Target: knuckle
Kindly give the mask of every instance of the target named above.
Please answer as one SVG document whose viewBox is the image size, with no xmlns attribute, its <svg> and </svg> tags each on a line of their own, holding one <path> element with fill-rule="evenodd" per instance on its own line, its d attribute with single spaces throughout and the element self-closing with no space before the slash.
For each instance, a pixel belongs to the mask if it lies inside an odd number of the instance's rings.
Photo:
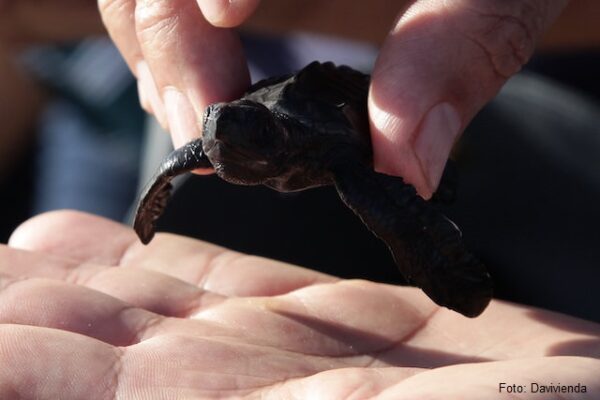
<svg viewBox="0 0 600 400">
<path fill-rule="evenodd" d="M 507 78 L 518 72 L 527 61 L 533 52 L 535 42 L 530 30 L 520 21 L 513 17 L 507 16 L 500 16 L 493 25 L 493 29 L 482 35 L 480 43 L 495 72 L 502 77 Z"/>
<path fill-rule="evenodd" d="M 467 32 L 463 31 L 466 37 L 479 48 L 483 54 L 483 58 L 490 66 L 494 74 L 502 78 L 506 79 L 519 71 L 524 64 L 528 61 L 534 51 L 537 36 L 541 32 L 543 23 L 541 13 L 527 1 L 507 1 L 505 2 L 496 2 L 493 11 L 476 10 L 473 17 L 476 21 Z M 504 5 L 498 8 L 497 4 Z"/>
<path fill-rule="evenodd" d="M 112 16 L 119 15 L 123 15 L 130 14 L 134 7 L 134 3 L 132 6 L 132 0 L 98 0 L 98 7 L 101 14 L 106 24 L 108 18 Z"/>
<path fill-rule="evenodd" d="M 135 11 L 135 24 L 138 37 L 141 41 L 145 41 L 150 40 L 157 36 L 162 38 L 167 37 L 173 32 L 178 22 L 178 1 L 162 0 L 142 0 L 137 3 Z"/>
</svg>

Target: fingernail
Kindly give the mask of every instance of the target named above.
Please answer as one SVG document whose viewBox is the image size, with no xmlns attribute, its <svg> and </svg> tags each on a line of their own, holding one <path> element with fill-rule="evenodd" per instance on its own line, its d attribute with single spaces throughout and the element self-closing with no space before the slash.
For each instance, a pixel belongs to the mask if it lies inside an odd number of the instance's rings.
<svg viewBox="0 0 600 400">
<path fill-rule="evenodd" d="M 138 91 L 140 94 L 140 101 L 145 110 L 148 104 L 149 107 L 161 126 L 167 130 L 168 125 L 164 105 L 157 88 L 149 68 L 145 61 L 141 61 L 136 65 L 136 69 L 138 80 Z"/>
<path fill-rule="evenodd" d="M 138 80 L 137 85 L 138 95 L 140 103 L 142 107 L 145 111 L 149 113 L 153 113 L 153 111 L 150 103 L 148 98 L 147 91 L 143 85 L 141 84 L 140 80 Z"/>
<path fill-rule="evenodd" d="M 459 115 L 455 108 L 448 103 L 444 102 L 436 105 L 427 113 L 421 124 L 421 128 L 416 138 L 415 145 L 415 152 L 428 181 L 432 193 L 437 188 L 449 155 L 453 145 L 459 133 L 461 123 Z"/>
<path fill-rule="evenodd" d="M 200 132 L 195 112 L 187 98 L 175 88 L 169 88 L 164 93 L 164 101 L 168 123 L 175 149 L 195 138 L 200 137 Z"/>
<path fill-rule="evenodd" d="M 198 0 L 198 3 L 206 20 L 213 24 L 218 23 L 222 20 L 226 10 L 226 6 L 225 4 L 229 2 L 210 0 Z"/>
</svg>

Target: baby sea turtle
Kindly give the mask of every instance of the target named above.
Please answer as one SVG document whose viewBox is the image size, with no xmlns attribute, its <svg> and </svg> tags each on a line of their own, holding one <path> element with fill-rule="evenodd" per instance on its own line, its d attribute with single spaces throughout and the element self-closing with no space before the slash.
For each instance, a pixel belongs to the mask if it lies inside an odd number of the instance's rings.
<svg viewBox="0 0 600 400">
<path fill-rule="evenodd" d="M 409 283 L 418 286 L 435 302 L 470 317 L 478 316 L 486 307 L 492 297 L 492 282 L 485 266 L 464 248 L 459 229 L 432 205 L 418 196 L 414 188 L 400 178 L 375 172 L 373 168 L 367 106 L 369 76 L 348 67 L 314 61 L 296 74 L 263 80 L 253 85 L 240 100 L 209 105 L 203 117 L 203 136 L 172 152 L 163 163 L 143 195 L 137 211 L 134 228 L 143 243 L 148 243 L 154 235 L 154 224 L 165 208 L 171 189 L 170 181 L 176 176 L 199 168 L 213 168 L 219 177 L 231 183 L 243 185 L 264 185 L 282 192 L 297 191 L 323 185 L 334 185 L 344 203 L 357 214 L 368 228 L 389 246 L 398 267 Z"/>
</svg>

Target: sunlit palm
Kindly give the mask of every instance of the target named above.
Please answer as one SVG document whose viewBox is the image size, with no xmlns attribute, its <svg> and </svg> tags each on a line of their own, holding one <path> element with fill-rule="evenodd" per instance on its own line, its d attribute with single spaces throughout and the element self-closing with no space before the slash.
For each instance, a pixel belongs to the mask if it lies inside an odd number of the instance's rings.
<svg viewBox="0 0 600 400">
<path fill-rule="evenodd" d="M 205 398 L 340 399 L 511 398 L 498 390 L 500 382 L 528 385 L 532 383 L 586 384 L 587 393 L 551 395 L 524 393 L 517 398 L 597 398 L 600 394 L 598 375 L 600 368 L 600 325 L 536 309 L 494 301 L 480 318 L 468 319 L 436 306 L 418 290 L 360 281 L 346 281 L 271 260 L 243 255 L 192 239 L 161 234 L 147 247 L 140 245 L 129 228 L 86 214 L 62 212 L 41 216 L 26 223 L 13 236 L 10 247 L 0 247 L 0 272 L 3 276 L 0 294 L 0 398 L 49 399 L 160 399 Z"/>
</svg>

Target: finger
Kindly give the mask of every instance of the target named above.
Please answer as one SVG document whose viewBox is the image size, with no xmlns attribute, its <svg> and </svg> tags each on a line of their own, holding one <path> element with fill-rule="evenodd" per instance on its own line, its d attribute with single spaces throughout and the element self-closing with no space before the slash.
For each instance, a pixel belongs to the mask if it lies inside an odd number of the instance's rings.
<svg viewBox="0 0 600 400">
<path fill-rule="evenodd" d="M 319 283 L 337 281 L 334 277 L 274 260 L 231 251 L 192 239 L 168 234 L 161 234 L 147 246 L 143 248 L 138 244 L 130 250 L 121 265 L 145 268 L 168 274 L 193 283 L 206 290 L 228 296 L 271 296 L 289 292 L 299 288 Z"/>
<path fill-rule="evenodd" d="M 84 287 L 46 279 L 34 279 L 16 280 L 4 277 L 0 282 L 0 323 L 37 326 L 64 330 L 81 334 L 115 345 L 128 345 L 139 342 L 142 335 L 148 331 L 148 327 L 152 321 L 159 321 L 161 317 L 118 300 L 112 297 Z"/>
<path fill-rule="evenodd" d="M 494 96 L 506 79 L 518 71 L 531 55 L 537 39 L 565 5 L 567 1 L 537 0 L 515 0 L 500 2 L 489 0 L 474 2 L 465 0 L 450 2 L 439 0 L 422 0 L 414 3 L 398 20 L 382 48 L 374 70 L 369 100 L 369 107 L 376 168 L 383 172 L 401 176 L 414 185 L 423 197 L 429 198 L 437 186 L 452 146 L 464 128 L 479 109 Z"/>
<path fill-rule="evenodd" d="M 147 64 L 144 60 L 140 45 L 139 45 L 135 28 L 135 14 L 136 0 L 98 0 L 98 5 L 103 22 L 111 38 L 123 56 L 133 74 L 138 78 L 138 90 L 141 106 L 148 112 L 153 113 L 161 126 L 166 129 L 168 126 L 163 102 Z"/>
<path fill-rule="evenodd" d="M 260 0 L 236 0 L 232 1 L 228 0 L 197 0 L 204 16 L 211 24 L 221 27 L 234 27 L 239 25 L 243 22 L 253 13 L 260 3 Z"/>
<path fill-rule="evenodd" d="M 597 372 L 600 367 L 600 361 L 581 357 L 551 357 L 547 358 L 520 359 L 476 364 L 465 364 L 436 369 L 415 375 L 387 389 L 378 395 L 377 399 L 392 399 L 397 400 L 458 398 L 467 400 L 484 399 L 536 399 L 542 397 L 549 400 L 580 399 L 596 399 L 600 394 L 600 382 L 597 378 Z M 539 386 L 564 386 L 579 386 L 579 391 L 563 392 L 549 391 L 539 392 Z M 581 386 L 585 386 L 585 392 L 581 393 Z M 509 386 L 513 387 L 515 391 L 510 391 Z"/>
<path fill-rule="evenodd" d="M 136 240 L 133 231 L 116 222 L 90 214 L 74 211 L 57 211 L 39 215 L 30 219 L 23 223 L 12 233 L 8 243 L 10 247 L 44 253 L 70 259 L 75 262 L 99 264 L 111 266 L 118 265 L 122 257 L 130 247 L 135 245 Z"/>
<path fill-rule="evenodd" d="M 82 213 L 70 211 L 61 211 L 41 215 L 26 222 L 17 229 L 10 238 L 9 244 L 13 247 L 52 254 L 71 259 L 80 263 L 91 263 L 153 270 L 196 285 L 206 290 L 228 296 L 256 296 L 281 294 L 315 283 L 336 281 L 333 277 L 280 262 L 259 257 L 248 256 L 197 240 L 169 234 L 160 234 L 147 246 L 143 246 L 130 228 L 102 218 Z"/>
<path fill-rule="evenodd" d="M 139 61 L 136 65 L 136 71 L 138 80 L 137 85 L 140 102 L 145 111 L 153 114 L 159 124 L 163 129 L 168 130 L 169 128 L 164 102 L 159 92 L 151 72 L 146 62 L 144 61 Z"/>
<path fill-rule="evenodd" d="M 256 397 L 252 394 L 289 379 L 313 374 L 341 364 L 335 360 L 327 360 L 317 357 L 301 356 L 258 346 L 249 346 L 217 339 L 200 339 L 182 335 L 168 335 L 157 337 L 134 346 L 118 348 L 84 336 L 58 330 L 18 325 L 1 325 L 0 330 L 0 363 L 9 367 L 0 369 L 0 397 L 8 399 L 21 398 L 47 400 L 60 398 L 64 400 L 118 398 L 170 399 L 189 398 Z"/>
<path fill-rule="evenodd" d="M 411 368 L 349 368 L 326 371 L 306 378 L 290 380 L 272 389 L 266 390 L 263 398 L 267 400 L 281 398 L 292 392 L 296 398 L 348 398 L 350 393 L 358 398 L 369 398 L 402 400 L 459 398 L 467 400 L 474 399 L 519 399 L 524 400 L 541 398 L 553 400 L 596 398 L 600 393 L 600 386 L 594 376 L 594 368 L 598 368 L 598 361 L 583 358 L 560 357 L 562 358 L 542 358 L 459 365 L 430 370 Z M 580 387 L 577 393 L 574 388 L 569 394 L 546 391 L 540 392 L 540 386 L 547 387 L 551 385 L 571 385 Z"/>
<path fill-rule="evenodd" d="M 435 304 L 419 289 L 385 285 L 364 281 L 339 281 L 338 283 L 309 286 L 281 296 L 264 298 L 247 298 L 231 299 L 214 307 L 199 312 L 191 317 L 204 321 L 213 321 L 229 326 L 231 335 L 253 340 L 254 334 L 261 335 L 259 341 L 272 334 L 267 345 L 301 353 L 337 357 L 347 357 L 349 367 L 368 363 L 372 366 L 412 366 L 430 368 L 459 363 L 507 359 L 518 357 L 543 357 L 551 355 L 584 355 L 588 357 L 600 357 L 599 349 L 600 325 L 552 312 L 496 301 L 478 318 L 470 319 Z"/>
<path fill-rule="evenodd" d="M 417 314 L 409 308 L 404 318 L 394 323 L 400 332 L 393 332 L 389 323 L 383 323 L 380 317 L 365 318 L 357 323 L 356 316 L 347 321 L 344 317 L 352 316 L 354 304 L 350 303 L 347 312 L 334 314 L 327 310 L 323 313 L 310 307 L 304 309 L 297 299 L 287 296 L 280 299 L 266 298 L 234 299 L 216 306 L 212 310 L 200 310 L 194 319 L 166 318 L 138 308 L 100 292 L 79 286 L 45 279 L 15 280 L 4 278 L 0 287 L 0 323 L 36 326 L 58 329 L 81 334 L 118 346 L 130 346 L 158 336 L 171 335 L 183 335 L 200 339 L 214 337 L 228 338 L 229 342 L 238 342 L 265 348 L 338 359 L 342 356 L 348 357 L 335 365 L 346 366 L 359 366 L 370 362 L 369 352 L 378 352 L 382 347 L 387 350 L 391 344 L 385 337 L 409 333 L 422 322 L 412 316 Z M 332 285 L 331 290 L 326 293 L 327 301 L 336 296 L 343 304 L 352 287 L 344 285 Z M 398 305 L 398 301 L 391 296 L 381 297 L 376 302 L 378 306 L 390 307 L 386 300 L 396 300 L 391 304 Z M 359 310 L 373 311 L 371 300 Z M 324 298 L 321 293 L 313 291 L 318 299 L 312 303 L 316 305 Z M 401 312 L 403 308 L 393 307 Z M 379 363 L 389 364 L 388 360 Z"/>
<path fill-rule="evenodd" d="M 248 87 L 249 75 L 239 40 L 233 31 L 214 27 L 205 19 L 196 2 L 187 0 L 139 0 L 135 10 L 135 23 L 137 36 L 144 58 L 148 65 L 165 106 L 167 121 L 176 147 L 200 136 L 202 116 L 207 105 L 219 101 L 229 100 L 237 97 Z"/>
<path fill-rule="evenodd" d="M 124 363 L 134 375 L 127 382 L 135 383 L 135 395 L 140 398 L 153 398 L 158 393 L 169 393 L 165 398 L 262 398 L 261 393 L 271 387 L 293 378 L 306 376 L 325 370 L 343 366 L 343 360 L 329 359 L 322 357 L 296 354 L 264 346 L 249 345 L 243 341 L 233 341 L 226 338 L 213 337 L 199 338 L 182 335 L 163 335 L 128 348 Z"/>
<path fill-rule="evenodd" d="M 309 354 L 338 359 L 344 357 L 344 366 L 379 365 L 404 365 L 418 362 L 431 364 L 435 362 L 434 357 L 427 357 L 427 352 L 417 353 L 408 351 L 402 342 L 417 332 L 437 307 L 421 291 L 411 288 L 401 288 L 396 292 L 383 285 L 362 281 L 340 281 L 336 283 L 316 285 L 300 289 L 285 295 L 271 297 L 233 298 L 210 309 L 202 310 L 191 316 L 194 320 L 215 323 L 228 327 L 229 336 L 242 338 L 246 341 L 301 354 Z"/>
<path fill-rule="evenodd" d="M 168 334 L 200 337 L 207 336 L 230 336 L 229 327 L 224 325 L 211 323 L 205 321 L 166 317 L 135 306 L 96 290 L 81 286 L 48 279 L 34 278 L 20 280 L 3 277 L 0 281 L 0 324 L 16 324 L 58 329 L 88 336 L 116 346 L 129 346 L 157 336 Z"/>
<path fill-rule="evenodd" d="M 419 368 L 388 368 L 346 368 L 329 370 L 303 378 L 288 380 L 282 384 L 264 391 L 261 398 L 265 400 L 273 400 L 285 398 L 291 393 L 295 399 L 312 399 L 316 398 L 329 399 L 371 399 L 380 398 L 376 396 L 387 389 L 416 374 L 425 371 Z"/>
<path fill-rule="evenodd" d="M 196 286 L 166 275 L 139 268 L 120 268 L 88 263 L 80 263 L 54 256 L 9 248 L 5 246 L 0 246 L 0 275 L 17 279 L 23 279 L 32 277 L 53 279 L 87 287 L 111 296 L 132 305 L 161 315 L 170 316 L 185 317 L 191 312 L 209 307 L 224 300 L 223 296 L 200 289 Z"/>
<path fill-rule="evenodd" d="M 374 294 L 364 290 L 353 294 L 357 289 L 351 285 L 327 285 L 303 294 L 278 298 L 259 298 L 235 299 L 212 308 L 195 310 L 193 320 L 168 319 L 137 307 L 101 292 L 80 286 L 47 279 L 34 278 L 19 280 L 3 277 L 0 287 L 0 323 L 28 325 L 59 329 L 86 335 L 115 345 L 128 346 L 158 335 L 171 334 L 185 334 L 198 337 L 219 335 L 242 340 L 246 343 L 323 356 L 360 356 L 366 352 L 378 350 L 382 347 L 388 348 L 398 335 L 407 334 L 421 324 L 420 313 L 415 311 L 410 296 L 400 302 L 392 296 L 378 296 L 372 301 L 361 301 L 360 295 Z M 392 325 L 382 324 L 380 316 L 358 317 L 373 309 L 373 305 L 389 308 L 400 303 L 409 305 L 407 314 Z M 333 313 L 332 308 L 322 307 L 333 298 L 347 306 L 346 313 Z M 136 286 L 133 290 L 144 291 L 145 287 Z M 312 298 L 310 303 L 305 300 L 304 296 Z M 383 314 L 385 321 L 389 320 L 388 315 Z M 353 295 L 356 301 L 348 301 Z M 350 360 L 350 364 L 361 360 Z M 376 289 L 373 283 L 371 292 Z"/>
<path fill-rule="evenodd" d="M 478 357 L 482 359 L 498 360 L 519 357 L 539 357 L 563 355 L 584 355 L 590 357 L 600 357 L 597 349 L 600 344 L 600 324 L 541 309 L 494 300 L 480 317 L 471 319 L 442 308 L 428 318 L 427 322 L 420 326 L 418 333 L 410 337 L 405 343 L 414 350 L 425 349 L 432 354 L 438 354 L 440 362 L 449 348 L 454 356 Z"/>
<path fill-rule="evenodd" d="M 0 371 L 0 399 L 65 399 L 99 399 L 108 397 L 117 390 L 116 384 L 119 380 L 120 351 L 112 346 L 91 338 L 62 331 L 29 326 L 11 325 L 0 325 L 0 364 L 4 366 Z"/>
<path fill-rule="evenodd" d="M 120 51 L 132 72 L 137 75 L 137 64 L 144 59 L 138 43 L 135 28 L 135 21 L 134 17 L 136 0 L 98 0 L 98 7 L 104 24 L 112 40 Z"/>
</svg>

